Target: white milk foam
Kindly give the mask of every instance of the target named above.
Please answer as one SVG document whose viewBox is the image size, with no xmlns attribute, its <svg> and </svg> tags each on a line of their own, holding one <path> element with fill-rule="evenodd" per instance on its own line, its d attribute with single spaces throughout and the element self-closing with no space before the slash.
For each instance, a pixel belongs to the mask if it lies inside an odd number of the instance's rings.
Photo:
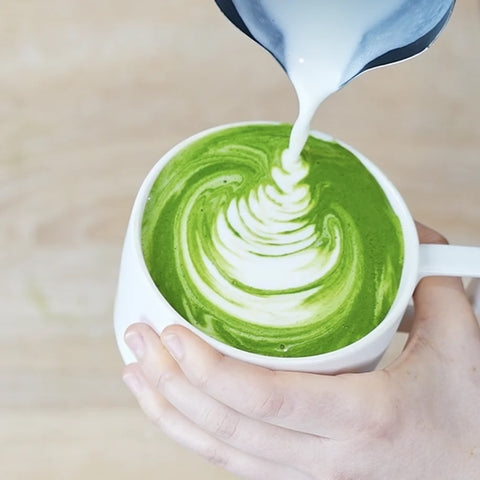
<svg viewBox="0 0 480 480">
<path fill-rule="evenodd" d="M 334 214 L 326 215 L 322 227 L 317 229 L 302 217 L 308 213 L 312 207 L 310 192 L 307 186 L 300 183 L 308 172 L 308 166 L 300 158 L 299 165 L 292 174 L 278 167 L 272 169 L 272 183 L 260 185 L 247 196 L 232 201 L 227 208 L 221 210 L 212 229 L 212 241 L 221 271 L 209 258 L 209 253 L 202 248 L 201 237 L 198 241 L 201 261 L 208 271 L 209 281 L 204 281 L 192 264 L 187 263 L 187 269 L 196 286 L 204 297 L 232 316 L 244 319 L 252 319 L 258 324 L 273 326 L 286 326 L 306 322 L 314 317 L 308 307 L 299 308 L 322 288 L 317 282 L 335 268 L 340 257 L 342 245 L 342 233 L 340 224 Z M 349 299 L 355 279 L 355 268 L 352 268 L 333 301 L 329 299 L 320 305 L 324 313 L 332 312 Z M 267 291 L 276 297 L 273 302 Z M 228 277 L 234 278 L 236 282 L 227 281 Z M 359 260 L 353 254 L 354 264 Z M 320 308 L 318 301 L 314 308 Z"/>
</svg>

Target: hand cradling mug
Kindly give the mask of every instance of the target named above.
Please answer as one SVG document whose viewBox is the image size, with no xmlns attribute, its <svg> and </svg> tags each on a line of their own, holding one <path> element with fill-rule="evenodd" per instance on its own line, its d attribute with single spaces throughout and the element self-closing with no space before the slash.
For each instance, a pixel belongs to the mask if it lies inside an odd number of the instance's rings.
<svg viewBox="0 0 480 480">
<path fill-rule="evenodd" d="M 324 372 L 355 371 L 374 368 L 393 336 L 419 277 L 419 245 L 413 220 L 399 194 L 381 172 L 363 156 L 349 147 L 317 132 L 312 132 L 299 160 L 292 162 L 282 154 L 287 148 L 291 126 L 283 124 L 250 123 L 222 126 L 199 134 L 183 142 L 165 155 L 150 172 L 136 199 L 125 241 L 115 313 L 117 339 L 125 362 L 134 361 L 123 341 L 124 332 L 132 322 L 148 321 L 158 332 L 171 323 L 184 324 L 225 354 L 270 368 Z M 434 254 L 433 265 L 438 264 L 439 256 Z"/>
</svg>

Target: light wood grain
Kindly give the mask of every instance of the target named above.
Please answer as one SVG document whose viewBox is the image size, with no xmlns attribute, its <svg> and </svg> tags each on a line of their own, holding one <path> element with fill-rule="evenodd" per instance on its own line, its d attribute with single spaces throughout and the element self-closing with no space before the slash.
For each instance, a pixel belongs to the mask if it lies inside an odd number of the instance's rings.
<svg viewBox="0 0 480 480">
<path fill-rule="evenodd" d="M 0 477 L 11 480 L 102 479 L 226 479 L 232 477 L 173 444 L 145 420 L 120 380 L 121 365 L 112 333 L 112 309 L 121 244 L 133 198 L 146 172 L 167 149 L 186 136 L 216 124 L 251 119 L 293 121 L 297 112 L 294 93 L 280 68 L 268 55 L 238 32 L 222 17 L 211 0 L 135 0 L 55 0 L 33 1 L 1 0 L 0 23 Z M 480 246 L 479 72 L 480 12 L 476 0 L 458 2 L 451 24 L 431 50 L 409 62 L 364 75 L 325 102 L 313 125 L 353 145 L 383 168 L 402 192 L 416 217 L 442 231 L 454 242 Z M 401 349 L 405 337 L 398 337 L 389 358 Z"/>
</svg>

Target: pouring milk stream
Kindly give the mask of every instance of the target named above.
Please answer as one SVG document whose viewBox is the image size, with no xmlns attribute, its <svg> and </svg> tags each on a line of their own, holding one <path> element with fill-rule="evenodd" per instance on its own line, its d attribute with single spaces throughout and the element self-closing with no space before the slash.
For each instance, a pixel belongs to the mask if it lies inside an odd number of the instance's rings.
<svg viewBox="0 0 480 480">
<path fill-rule="evenodd" d="M 417 54 L 429 46 L 447 22 L 454 7 L 454 0 L 337 0 L 215 0 L 219 7 L 239 28 L 272 53 L 286 71 L 297 93 L 299 104 L 299 114 L 292 130 L 289 149 L 283 157 L 286 165 L 297 160 L 308 137 L 311 121 L 318 107 L 323 100 L 365 70 L 405 59 Z"/>
</svg>

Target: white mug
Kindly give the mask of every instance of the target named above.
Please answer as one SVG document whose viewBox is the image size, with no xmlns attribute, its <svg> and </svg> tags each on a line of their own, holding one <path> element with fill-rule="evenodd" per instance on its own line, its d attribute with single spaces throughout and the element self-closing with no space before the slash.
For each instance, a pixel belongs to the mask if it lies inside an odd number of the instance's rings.
<svg viewBox="0 0 480 480">
<path fill-rule="evenodd" d="M 405 312 L 418 281 L 425 276 L 442 275 L 480 277 L 480 248 L 445 245 L 419 245 L 417 233 L 413 219 L 404 201 L 394 186 L 376 166 L 364 156 L 351 147 L 320 132 L 310 132 L 313 136 L 328 141 L 335 141 L 353 153 L 368 169 L 383 189 L 401 224 L 404 241 L 404 264 L 399 288 L 393 304 L 383 321 L 369 333 L 354 343 L 334 351 L 312 356 L 291 358 L 266 356 L 244 351 L 221 342 L 203 333 L 180 316 L 162 295 L 152 280 L 143 257 L 141 243 L 141 228 L 144 209 L 150 191 L 158 175 L 172 157 L 189 144 L 206 135 L 222 129 L 245 125 L 245 122 L 220 126 L 204 131 L 189 138 L 174 147 L 161 158 L 148 174 L 137 195 L 130 218 L 123 249 L 114 313 L 116 339 L 124 362 L 128 364 L 137 361 L 123 340 L 125 331 L 133 323 L 144 322 L 149 324 L 159 333 L 170 324 L 180 324 L 190 329 L 219 351 L 236 359 L 277 370 L 303 371 L 328 374 L 348 371 L 353 372 L 372 370 L 378 363 L 391 341 Z M 271 122 L 248 122 L 258 124 Z"/>
</svg>

